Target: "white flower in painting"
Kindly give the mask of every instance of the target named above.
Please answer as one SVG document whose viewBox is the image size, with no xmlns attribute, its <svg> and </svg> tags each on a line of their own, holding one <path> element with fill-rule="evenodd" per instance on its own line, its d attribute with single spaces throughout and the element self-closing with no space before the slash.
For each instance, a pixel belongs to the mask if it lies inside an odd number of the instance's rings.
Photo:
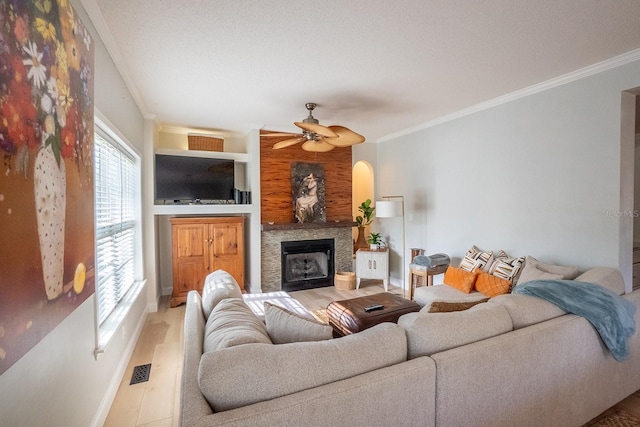
<svg viewBox="0 0 640 427">
<path fill-rule="evenodd" d="M 28 41 L 27 46 L 23 47 L 23 51 L 31 58 L 23 60 L 23 62 L 26 66 L 30 66 L 27 76 L 32 80 L 35 88 L 38 89 L 46 83 L 46 67 L 41 62 L 44 53 L 38 52 L 36 44 Z"/>
<path fill-rule="evenodd" d="M 51 113 L 52 111 L 53 106 L 53 102 L 50 96 L 46 94 L 44 94 L 41 99 L 41 107 L 43 111 L 47 113 Z"/>
<path fill-rule="evenodd" d="M 52 99 L 57 100 L 58 96 L 57 80 L 53 77 L 50 77 L 47 81 L 47 91 Z"/>
<path fill-rule="evenodd" d="M 85 27 L 83 30 L 83 36 L 84 34 L 83 41 L 86 47 L 87 51 L 90 51 L 91 45 L 91 36 L 89 32 Z"/>
</svg>

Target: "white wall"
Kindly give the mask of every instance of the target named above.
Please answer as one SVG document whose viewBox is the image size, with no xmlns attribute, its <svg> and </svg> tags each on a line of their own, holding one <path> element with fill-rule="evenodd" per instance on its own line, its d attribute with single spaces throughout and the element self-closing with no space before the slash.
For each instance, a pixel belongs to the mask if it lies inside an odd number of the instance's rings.
<svg viewBox="0 0 640 427">
<path fill-rule="evenodd" d="M 494 251 L 502 249 L 515 256 L 531 255 L 544 261 L 578 265 L 582 268 L 599 265 L 626 268 L 622 258 L 619 211 L 624 202 L 621 198 L 621 92 L 640 85 L 640 60 L 597 74 L 380 143 L 377 155 L 376 196 L 401 194 L 405 196 L 406 222 L 406 247 L 424 247 L 427 254 L 443 252 L 458 260 L 471 245 Z M 377 226 L 399 244 L 402 225 L 379 221 Z M 398 281 L 401 275 L 397 269 L 390 274 Z M 623 271 L 625 278 L 630 278 L 630 272 Z"/>
<path fill-rule="evenodd" d="M 104 354 L 96 361 L 93 354 L 95 345 L 94 297 L 89 298 L 29 352 L 0 377 L 0 424 L 8 426 L 80 426 L 102 425 L 116 388 L 134 345 L 145 315 L 148 293 L 143 290 L 133 305 L 121 328 L 115 335 Z M 144 132 L 142 116 L 90 22 L 79 0 L 71 1 L 83 23 L 90 29 L 95 43 L 95 105 L 123 135 L 141 151 Z"/>
</svg>

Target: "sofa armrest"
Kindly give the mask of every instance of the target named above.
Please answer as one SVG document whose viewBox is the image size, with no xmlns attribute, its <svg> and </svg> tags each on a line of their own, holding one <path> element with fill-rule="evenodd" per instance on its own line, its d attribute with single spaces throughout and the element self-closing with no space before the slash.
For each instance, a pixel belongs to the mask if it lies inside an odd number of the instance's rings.
<svg viewBox="0 0 640 427">
<path fill-rule="evenodd" d="M 203 415 L 213 414 L 213 411 L 202 394 L 198 382 L 198 373 L 199 365 L 203 350 L 203 341 L 205 325 L 205 321 L 202 309 L 202 300 L 198 291 L 190 291 L 187 296 L 184 323 L 184 352 L 183 369 L 181 382 L 180 411 L 180 425 L 185 426 L 192 425 L 195 419 Z"/>
<path fill-rule="evenodd" d="M 428 427 L 435 426 L 435 364 L 431 358 L 423 357 L 384 368 L 278 398 L 214 414 L 200 414 L 196 417 L 191 418 L 189 426 L 198 427 L 223 425 L 228 426 L 312 426 L 343 425 L 368 427 L 372 425 L 412 426 L 419 425 Z"/>
</svg>

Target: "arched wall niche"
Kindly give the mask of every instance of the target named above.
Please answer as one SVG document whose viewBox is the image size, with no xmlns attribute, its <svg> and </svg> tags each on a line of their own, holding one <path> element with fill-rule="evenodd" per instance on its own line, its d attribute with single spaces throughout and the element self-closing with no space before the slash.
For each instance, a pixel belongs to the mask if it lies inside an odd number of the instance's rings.
<svg viewBox="0 0 640 427">
<path fill-rule="evenodd" d="M 360 213 L 358 210 L 358 206 L 364 201 L 368 199 L 374 200 L 374 174 L 372 165 L 366 161 L 360 160 L 353 165 L 352 172 L 352 209 L 354 221 Z M 357 228 L 353 227 L 353 239 L 357 239 Z"/>
</svg>

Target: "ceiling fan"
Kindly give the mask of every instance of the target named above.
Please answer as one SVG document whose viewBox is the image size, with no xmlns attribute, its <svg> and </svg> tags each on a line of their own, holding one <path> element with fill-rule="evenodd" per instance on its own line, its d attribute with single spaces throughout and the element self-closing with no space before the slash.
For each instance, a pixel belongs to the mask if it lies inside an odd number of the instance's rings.
<svg viewBox="0 0 640 427">
<path fill-rule="evenodd" d="M 302 129 L 302 133 L 298 134 L 284 133 L 273 133 L 262 136 L 269 137 L 295 136 L 292 138 L 281 141 L 274 144 L 273 149 L 279 149 L 287 147 L 303 142 L 302 147 L 303 150 L 313 152 L 327 152 L 332 150 L 337 147 L 347 147 L 364 142 L 365 138 L 361 135 L 352 131 L 346 127 L 337 125 L 327 126 L 320 125 L 318 120 L 313 117 L 312 113 L 316 106 L 316 103 L 306 103 L 305 106 L 309 112 L 309 116 L 301 122 L 294 122 L 295 125 Z"/>
</svg>

